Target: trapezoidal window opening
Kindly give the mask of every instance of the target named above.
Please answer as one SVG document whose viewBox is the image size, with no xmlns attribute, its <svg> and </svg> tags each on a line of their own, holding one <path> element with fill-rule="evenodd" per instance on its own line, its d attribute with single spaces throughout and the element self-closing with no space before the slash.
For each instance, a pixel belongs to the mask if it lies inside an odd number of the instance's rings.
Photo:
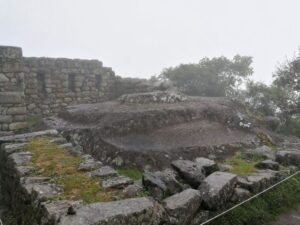
<svg viewBox="0 0 300 225">
<path fill-rule="evenodd" d="M 69 74 L 68 77 L 68 89 L 73 92 L 75 91 L 75 74 Z"/>
<path fill-rule="evenodd" d="M 37 89 L 38 93 L 40 93 L 45 94 L 46 92 L 46 88 L 45 73 L 43 72 L 38 72 L 37 75 Z"/>
<path fill-rule="evenodd" d="M 100 75 L 95 75 L 95 87 L 98 89 L 100 89 L 102 81 L 102 76 Z"/>
</svg>

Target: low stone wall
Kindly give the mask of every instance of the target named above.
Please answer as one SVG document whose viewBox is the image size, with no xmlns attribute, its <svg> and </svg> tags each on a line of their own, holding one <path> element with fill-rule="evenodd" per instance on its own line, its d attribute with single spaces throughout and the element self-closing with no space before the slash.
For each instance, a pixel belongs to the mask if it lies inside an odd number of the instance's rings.
<svg viewBox="0 0 300 225">
<path fill-rule="evenodd" d="M 26 75 L 25 84 L 25 88 L 26 104 L 29 114 L 43 115 L 45 116 L 54 114 L 67 106 L 82 103 L 94 103 L 104 101 L 112 98 L 114 94 L 114 86 L 115 78 L 114 73 L 111 68 L 104 67 L 100 61 L 96 60 L 63 59 L 47 58 L 30 58 L 24 57 L 24 67 Z"/>
<path fill-rule="evenodd" d="M 25 123 L 26 117 L 25 97 L 23 88 L 24 84 L 24 73 L 22 61 L 22 52 L 21 48 L 13 47 L 0 47 L 0 131 L 13 131 L 25 128 L 27 124 Z"/>
<path fill-rule="evenodd" d="M 290 143 L 283 145 L 284 150 L 280 150 L 276 154 L 264 146 L 251 150 L 248 154 L 259 154 L 268 158 L 257 165 L 257 171 L 247 176 L 239 176 L 224 170 L 226 167 L 219 165 L 212 160 L 205 158 L 197 158 L 193 160 L 178 159 L 172 162 L 172 167 L 161 171 L 144 171 L 142 182 L 138 181 L 134 183 L 128 178 L 118 175 L 113 169 L 102 165 L 102 163 L 85 154 L 83 150 L 73 146 L 60 136 L 56 130 L 45 131 L 4 137 L 0 138 L 1 147 L 0 152 L 1 195 L 10 215 L 15 216 L 4 222 L 9 225 L 17 224 L 30 225 L 83 225 L 138 225 L 142 224 L 149 225 L 198 225 L 210 218 L 235 204 L 244 200 L 274 184 L 296 169 L 295 165 L 300 166 L 300 156 L 299 143 L 292 143 L 294 149 L 289 149 Z M 102 178 L 101 184 L 104 189 L 121 188 L 124 199 L 110 202 L 100 202 L 89 204 L 84 204 L 80 201 L 73 201 L 56 198 L 63 190 L 54 184 L 49 177 L 42 177 L 37 174 L 33 176 L 34 165 L 30 164 L 32 154 L 25 147 L 30 139 L 46 135 L 51 141 L 70 153 L 82 156 L 82 161 L 78 169 L 86 172 L 86 176 L 93 176 L 97 179 Z M 148 197 L 137 197 L 138 194 L 149 195 Z M 279 163 L 289 167 L 279 167 Z"/>
</svg>

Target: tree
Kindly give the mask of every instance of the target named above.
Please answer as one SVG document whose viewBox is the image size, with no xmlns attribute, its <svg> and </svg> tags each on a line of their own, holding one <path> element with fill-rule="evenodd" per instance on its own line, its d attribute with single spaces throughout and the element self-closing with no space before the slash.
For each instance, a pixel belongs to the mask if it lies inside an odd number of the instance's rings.
<svg viewBox="0 0 300 225">
<path fill-rule="evenodd" d="M 197 96 L 210 96 L 214 97 L 221 96 L 230 96 L 235 95 L 239 87 L 253 72 L 253 68 L 251 66 L 253 57 L 236 55 L 232 60 L 225 57 L 211 58 L 213 59 L 205 58 L 201 59 L 199 63 L 195 64 L 182 64 L 176 67 L 171 67 L 163 70 L 159 77 L 161 79 L 169 80 L 182 92 L 188 95 Z"/>
</svg>

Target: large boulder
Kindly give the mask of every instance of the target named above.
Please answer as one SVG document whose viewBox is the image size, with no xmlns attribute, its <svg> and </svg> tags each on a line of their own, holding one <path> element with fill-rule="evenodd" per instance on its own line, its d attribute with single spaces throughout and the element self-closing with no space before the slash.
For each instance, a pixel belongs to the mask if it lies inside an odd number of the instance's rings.
<svg viewBox="0 0 300 225">
<path fill-rule="evenodd" d="M 206 158 L 200 157 L 199 157 L 195 159 L 195 163 L 196 162 L 202 167 L 203 167 L 206 177 L 207 176 L 214 172 L 219 171 L 219 167 L 218 167 L 217 163 L 216 163 L 212 160 Z"/>
<path fill-rule="evenodd" d="M 166 185 L 162 180 L 161 177 L 154 173 L 147 171 L 143 173 L 143 180 L 142 178 L 143 185 L 150 193 L 155 199 L 159 199 L 160 200 L 164 198 L 168 195 L 168 189 Z"/>
<path fill-rule="evenodd" d="M 225 172 L 214 172 L 214 173 L 208 176 L 203 182 L 200 186 L 199 189 L 203 198 L 204 207 L 208 209 L 218 209 L 222 208 L 225 204 L 231 197 L 233 193 L 235 186 L 237 182 L 237 176 L 233 174 Z"/>
<path fill-rule="evenodd" d="M 293 165 L 299 167 L 300 165 L 300 151 L 292 150 L 283 150 L 285 151 L 281 151 L 277 152 L 276 157 L 276 161 L 281 164 L 286 166 Z"/>
<path fill-rule="evenodd" d="M 168 168 L 162 171 L 155 172 L 156 175 L 160 177 L 160 178 L 165 184 L 168 190 L 168 193 L 171 195 L 181 192 L 184 189 L 188 188 L 188 185 L 186 184 L 181 183 L 179 178 L 178 177 L 178 173 L 172 169 Z"/>
<path fill-rule="evenodd" d="M 177 170 L 184 180 L 192 186 L 192 187 L 197 188 L 201 184 L 205 177 L 205 172 L 203 168 L 199 163 L 187 160 L 177 160 L 172 162 L 172 166 Z"/>
<path fill-rule="evenodd" d="M 175 225 L 187 225 L 192 219 L 194 215 L 197 211 L 199 208 L 201 204 L 201 196 L 198 190 L 192 189 L 187 189 L 182 192 L 176 194 L 169 197 L 163 201 L 163 204 L 170 218 L 171 223 Z"/>
<path fill-rule="evenodd" d="M 60 225 L 137 225 L 146 224 L 157 225 L 161 222 L 163 213 L 161 207 L 158 207 L 154 202 L 147 198 L 133 198 L 119 201 L 103 203 L 97 203 L 86 205 L 82 207 L 77 210 L 75 215 L 69 215 L 61 217 Z"/>
</svg>

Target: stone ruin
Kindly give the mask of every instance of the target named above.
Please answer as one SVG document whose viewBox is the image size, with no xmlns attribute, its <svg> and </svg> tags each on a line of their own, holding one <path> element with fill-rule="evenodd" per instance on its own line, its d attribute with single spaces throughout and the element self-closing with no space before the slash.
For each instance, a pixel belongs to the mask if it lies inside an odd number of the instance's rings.
<svg viewBox="0 0 300 225">
<path fill-rule="evenodd" d="M 259 155 L 266 159 L 258 163 L 256 172 L 247 176 L 239 176 L 229 172 L 225 166 L 207 158 L 199 157 L 192 160 L 179 159 L 172 162 L 169 168 L 159 171 L 151 171 L 145 170 L 142 180 L 135 181 L 128 177 L 119 175 L 117 171 L 88 154 L 80 147 L 68 142 L 56 129 L 37 132 L 1 137 L 0 168 L 2 201 L 18 218 L 23 224 L 40 225 L 100 225 L 138 225 L 142 224 L 157 225 L 199 225 L 223 210 L 250 197 L 283 179 L 296 171 L 300 164 L 300 142 L 282 144 L 282 149 L 275 154 L 271 149 L 265 146 L 247 151 L 248 156 Z M 106 190 L 118 190 L 115 201 L 107 202 L 85 203 L 79 199 L 75 201 L 61 197 L 64 190 L 52 182 L 55 177 L 43 177 L 34 172 L 37 168 L 31 162 L 33 155 L 26 147 L 29 141 L 38 137 L 47 137 L 51 143 L 55 143 L 62 151 L 81 157 L 81 162 L 77 170 L 81 171 L 83 175 L 101 180 L 101 189 Z M 143 197 L 144 193 L 149 193 Z"/>
<path fill-rule="evenodd" d="M 226 209 L 250 197 L 299 170 L 300 160 L 300 140 L 281 137 L 259 126 L 256 120 L 249 115 L 243 106 L 227 98 L 192 97 L 181 94 L 171 89 L 169 85 L 139 79 L 121 78 L 115 75 L 111 68 L 104 67 L 101 62 L 94 60 L 36 58 L 23 57 L 21 48 L 14 47 L 0 47 L 0 209 L 4 205 L 4 215 L 10 211 L 17 215 L 18 223 L 34 225 L 84 225 L 198 225 Z M 80 158 L 80 164 L 75 170 L 84 177 L 95 180 L 99 183 L 99 191 L 115 193 L 109 201 L 87 203 L 82 200 L 64 197 L 64 190 L 55 180 L 57 175 L 43 176 L 39 174 L 33 159 L 34 153 L 28 148 L 30 141 L 41 137 L 46 139 L 68 155 Z M 242 150 L 247 160 L 258 156 L 261 160 L 255 164 L 255 172 L 245 175 L 234 174 L 224 160 Z M 32 132 L 26 131 L 26 117 L 33 115 L 45 117 L 42 131 Z M 142 179 L 135 180 L 119 173 L 119 168 L 138 168 L 142 173 Z M 277 151 L 272 150 L 269 146 L 276 146 Z"/>
</svg>

